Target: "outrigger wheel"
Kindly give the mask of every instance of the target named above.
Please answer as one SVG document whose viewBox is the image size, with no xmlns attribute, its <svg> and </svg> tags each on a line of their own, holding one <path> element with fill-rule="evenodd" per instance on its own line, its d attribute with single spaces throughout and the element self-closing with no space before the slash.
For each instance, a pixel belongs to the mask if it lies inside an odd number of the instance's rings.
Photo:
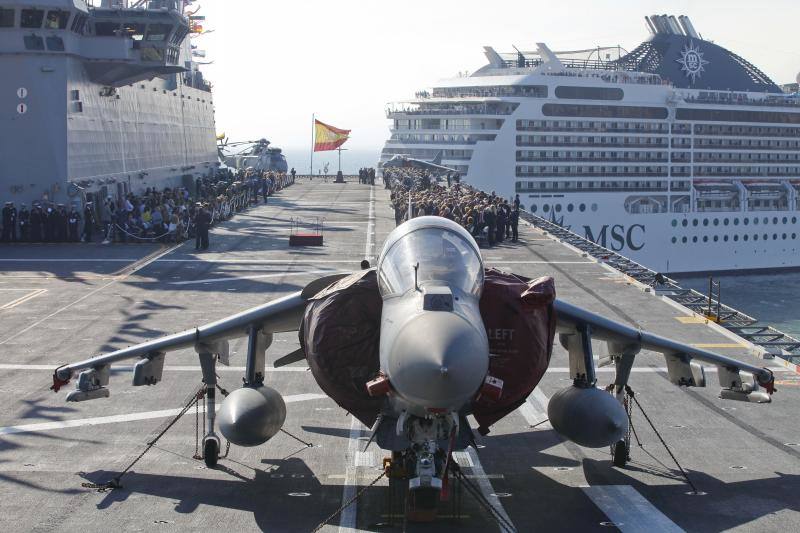
<svg viewBox="0 0 800 533">
<path fill-rule="evenodd" d="M 219 442 L 213 438 L 209 438 L 204 441 L 203 454 L 204 462 L 208 468 L 214 468 L 217 466 L 219 457 Z"/>
<path fill-rule="evenodd" d="M 629 459 L 629 446 L 625 439 L 620 439 L 612 448 L 613 462 L 614 466 L 619 467 L 624 467 Z"/>
</svg>

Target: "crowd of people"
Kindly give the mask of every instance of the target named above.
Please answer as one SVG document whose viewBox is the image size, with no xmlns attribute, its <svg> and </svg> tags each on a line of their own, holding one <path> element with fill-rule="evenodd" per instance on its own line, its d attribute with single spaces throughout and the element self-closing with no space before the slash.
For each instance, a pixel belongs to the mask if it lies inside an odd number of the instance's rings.
<svg viewBox="0 0 800 533">
<path fill-rule="evenodd" d="M 360 168 L 359 171 L 359 183 L 364 184 L 375 185 L 376 173 L 374 168 Z"/>
<path fill-rule="evenodd" d="M 391 202 L 397 226 L 410 218 L 421 216 L 440 216 L 454 221 L 469 231 L 480 244 L 484 243 L 490 247 L 508 239 L 512 242 L 518 242 L 518 228 L 520 216 L 518 195 L 513 199 L 506 199 L 491 193 L 479 191 L 457 180 L 447 179 L 447 185 L 441 184 L 424 170 L 409 168 L 384 169 L 384 180 L 391 191 Z"/>
<path fill-rule="evenodd" d="M 150 188 L 139 194 L 130 193 L 117 198 L 110 196 L 101 199 L 95 194 L 88 194 L 80 205 L 77 201 L 69 206 L 45 201 L 34 202 L 30 209 L 23 202 L 18 209 L 13 202 L 6 202 L 2 210 L 2 229 L 0 233 L 3 242 L 125 242 L 153 241 L 178 243 L 186 239 L 196 238 L 196 249 L 208 249 L 208 229 L 215 223 L 225 220 L 255 203 L 267 203 L 269 196 L 294 182 L 294 174 L 266 172 L 249 168 L 235 173 L 228 169 L 221 170 L 212 178 L 197 178 L 193 191 L 183 187 L 165 188 L 161 190 Z"/>
</svg>

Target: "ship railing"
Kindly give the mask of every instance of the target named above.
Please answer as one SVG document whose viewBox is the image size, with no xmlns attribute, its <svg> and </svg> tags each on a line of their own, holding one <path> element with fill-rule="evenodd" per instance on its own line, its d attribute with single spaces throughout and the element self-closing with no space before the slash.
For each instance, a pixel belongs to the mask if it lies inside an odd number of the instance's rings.
<svg viewBox="0 0 800 533">
<path fill-rule="evenodd" d="M 715 97 L 711 96 L 687 96 L 683 98 L 686 103 L 696 103 L 722 105 L 740 105 L 770 107 L 800 107 L 800 98 L 789 96 L 783 96 L 760 98 L 754 98 L 743 95 L 735 94 Z"/>
<path fill-rule="evenodd" d="M 646 285 L 658 295 L 669 299 L 714 322 L 763 350 L 767 357 L 778 357 L 794 364 L 800 364 L 800 340 L 784 333 L 771 326 L 759 323 L 759 320 L 718 301 L 713 316 L 708 315 L 709 297 L 693 289 L 684 288 L 676 281 L 575 233 L 559 224 L 526 211 L 521 211 L 521 218 L 559 240 L 577 249 L 586 257 L 590 256 L 640 283 Z"/>
</svg>

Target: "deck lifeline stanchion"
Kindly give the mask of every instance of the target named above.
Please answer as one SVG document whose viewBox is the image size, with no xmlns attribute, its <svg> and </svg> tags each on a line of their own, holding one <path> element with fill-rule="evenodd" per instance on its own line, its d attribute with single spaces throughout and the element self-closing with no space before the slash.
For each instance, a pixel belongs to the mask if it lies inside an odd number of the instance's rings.
<svg viewBox="0 0 800 533">
<path fill-rule="evenodd" d="M 652 287 L 658 295 L 667 297 L 694 312 L 705 316 L 708 309 L 708 297 L 695 290 L 682 288 L 676 281 L 643 266 L 628 258 L 595 243 L 555 223 L 528 212 L 520 211 L 521 218 L 537 228 L 549 233 L 561 241 L 574 247 L 587 255 L 599 260 L 639 282 Z M 794 364 L 800 364 L 800 341 L 768 325 L 760 324 L 758 320 L 729 306 L 717 302 L 717 314 L 715 322 L 748 341 L 765 349 L 768 353 Z"/>
</svg>

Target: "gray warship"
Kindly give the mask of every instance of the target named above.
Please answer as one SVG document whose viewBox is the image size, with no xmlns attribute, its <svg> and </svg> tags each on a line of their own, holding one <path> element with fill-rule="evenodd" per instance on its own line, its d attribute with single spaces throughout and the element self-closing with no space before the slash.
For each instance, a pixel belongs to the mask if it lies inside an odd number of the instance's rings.
<svg viewBox="0 0 800 533">
<path fill-rule="evenodd" d="M 190 34 L 194 23 L 182 0 L 104 0 L 92 3 L 82 0 L 0 0 L 0 97 L 0 200 L 19 202 L 47 201 L 79 204 L 100 197 L 117 197 L 151 187 L 191 186 L 198 177 L 213 175 L 218 167 L 213 100 L 210 84 L 205 80 L 193 58 Z"/>
</svg>

